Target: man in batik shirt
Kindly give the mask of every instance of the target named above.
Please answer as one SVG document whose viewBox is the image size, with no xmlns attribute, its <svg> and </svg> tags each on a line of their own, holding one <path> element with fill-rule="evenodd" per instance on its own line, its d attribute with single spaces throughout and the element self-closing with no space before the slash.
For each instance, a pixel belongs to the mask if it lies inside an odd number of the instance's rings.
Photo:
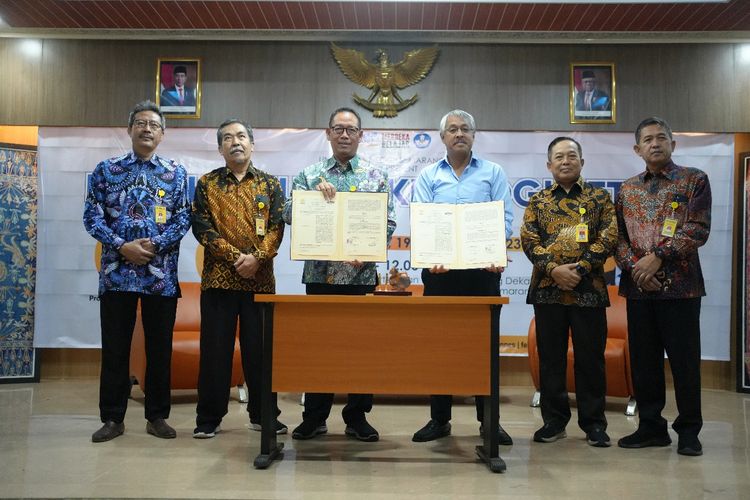
<svg viewBox="0 0 750 500">
<path fill-rule="evenodd" d="M 540 369 L 541 410 L 544 424 L 533 436 L 533 441 L 547 443 L 566 437 L 565 429 L 571 417 L 566 381 L 568 338 L 571 331 L 573 340 L 576 395 L 578 410 L 578 425 L 586 434 L 588 444 L 597 447 L 610 447 L 605 414 L 606 380 L 604 355 L 607 335 L 606 308 L 609 302 L 603 264 L 612 253 L 617 241 L 617 224 L 613 202 L 608 191 L 585 182 L 581 174 L 584 163 L 580 144 L 570 137 L 558 137 L 549 144 L 547 167 L 554 179 L 554 184 L 533 195 L 525 211 L 521 234 L 522 248 L 534 266 L 526 302 L 534 306 Z"/>
<path fill-rule="evenodd" d="M 261 431 L 262 335 L 260 309 L 254 298 L 256 293 L 275 293 L 273 261 L 283 237 L 284 225 L 282 218 L 284 195 L 277 178 L 254 167 L 251 161 L 254 144 L 252 129 L 247 123 L 237 119 L 228 119 L 217 130 L 218 149 L 227 164 L 202 176 L 197 183 L 193 209 L 193 233 L 200 244 L 204 246 L 204 263 L 201 280 L 201 322 L 197 417 L 193 438 L 214 438 L 228 409 L 234 348 L 238 318 L 242 366 L 249 389 L 248 409 L 251 429 Z M 277 434 L 287 433 L 287 427 L 276 419 L 273 427 Z M 281 413 L 276 406 L 276 417 Z"/>
<path fill-rule="evenodd" d="M 293 190 L 319 190 L 328 201 L 339 191 L 389 192 L 387 235 L 389 239 L 396 227 L 394 208 L 386 171 L 374 165 L 357 155 L 358 146 L 363 134 L 359 115 L 351 108 L 339 108 L 331 114 L 326 132 L 333 152 L 333 156 L 304 169 L 293 181 Z M 305 285 L 307 294 L 362 295 L 373 292 L 376 285 L 376 263 L 313 261 L 305 261 L 302 281 Z M 333 401 L 333 394 L 305 393 L 303 421 L 293 432 L 293 439 L 309 439 L 327 432 L 326 420 L 329 416 Z M 371 410 L 373 398 L 372 394 L 349 394 L 347 403 L 342 412 L 346 427 L 346 434 L 362 441 L 377 441 L 380 435 L 366 420 L 365 414 Z M 284 206 L 284 219 L 287 223 L 292 224 L 292 196 Z"/>
<path fill-rule="evenodd" d="M 702 455 L 702 446 L 698 438 L 702 426 L 700 382 L 700 309 L 705 290 L 698 252 L 709 236 L 711 212 L 711 190 L 707 175 L 701 170 L 676 165 L 671 158 L 675 145 L 670 126 L 661 118 L 651 117 L 641 122 L 636 129 L 634 150 L 646 163 L 646 171 L 625 181 L 621 187 L 616 204 L 619 232 L 616 259 L 621 270 L 620 295 L 627 297 L 627 316 L 631 367 L 635 397 L 639 411 L 639 425 L 635 432 L 618 440 L 618 446 L 625 448 L 641 448 L 651 446 L 667 446 L 671 444 L 666 421 L 661 414 L 665 404 L 664 350 L 666 350 L 673 376 L 678 415 L 671 427 L 678 433 L 678 454 L 695 456 Z"/>
<path fill-rule="evenodd" d="M 146 349 L 145 414 L 147 421 L 146 432 L 161 438 L 174 438 L 177 434 L 166 422 L 170 412 L 170 391 L 172 336 L 178 298 L 180 294 L 177 272 L 180 241 L 191 225 L 186 170 L 173 160 L 160 157 L 154 153 L 164 135 L 165 119 L 157 105 L 148 100 L 137 104 L 129 115 L 128 132 L 132 142 L 132 152 L 98 163 L 90 178 L 83 217 L 85 229 L 102 244 L 99 286 L 102 346 L 99 408 L 103 426 L 92 435 L 92 442 L 110 441 L 124 432 L 124 418 L 131 386 L 129 366 L 130 349 L 138 302 L 140 301 Z"/>
</svg>

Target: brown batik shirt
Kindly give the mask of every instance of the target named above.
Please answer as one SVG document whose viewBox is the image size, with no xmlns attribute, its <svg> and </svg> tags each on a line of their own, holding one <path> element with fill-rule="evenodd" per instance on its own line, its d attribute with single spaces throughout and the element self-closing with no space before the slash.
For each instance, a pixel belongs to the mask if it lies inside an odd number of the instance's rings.
<svg viewBox="0 0 750 500">
<path fill-rule="evenodd" d="M 238 181 L 230 169 L 225 166 L 214 170 L 202 176 L 197 183 L 192 214 L 192 230 L 199 243 L 205 247 L 201 288 L 205 290 L 211 288 L 269 293 L 275 293 L 275 281 L 273 269 L 273 261 L 283 237 L 284 225 L 282 218 L 284 195 L 279 182 L 276 177 L 255 168 L 251 164 L 244 178 Z M 254 255 L 259 261 L 259 267 L 254 278 L 244 278 L 235 270 L 234 265 L 241 253 Z M 265 229 L 261 235 L 256 227 L 261 219 Z"/>
</svg>

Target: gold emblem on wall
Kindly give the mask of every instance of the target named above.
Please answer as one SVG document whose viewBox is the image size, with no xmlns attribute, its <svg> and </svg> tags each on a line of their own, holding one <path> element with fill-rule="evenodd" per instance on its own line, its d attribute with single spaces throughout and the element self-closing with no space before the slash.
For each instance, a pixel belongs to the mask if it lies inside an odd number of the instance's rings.
<svg viewBox="0 0 750 500">
<path fill-rule="evenodd" d="M 375 117 L 394 117 L 402 110 L 416 102 L 418 98 L 417 94 L 406 100 L 402 99 L 397 90 L 416 84 L 428 75 L 439 53 L 437 46 L 406 52 L 402 60 L 395 64 L 390 64 L 387 51 L 380 49 L 376 50 L 376 64 L 367 60 L 364 53 L 357 50 L 343 48 L 331 43 L 331 51 L 334 59 L 346 77 L 352 81 L 371 90 L 370 96 L 366 99 L 354 93 L 353 98 L 358 104 L 371 111 Z"/>
</svg>

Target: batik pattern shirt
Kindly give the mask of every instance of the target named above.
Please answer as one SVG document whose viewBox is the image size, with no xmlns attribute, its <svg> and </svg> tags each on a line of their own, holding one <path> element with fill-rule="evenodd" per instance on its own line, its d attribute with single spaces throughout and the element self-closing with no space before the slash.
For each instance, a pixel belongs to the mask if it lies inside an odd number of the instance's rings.
<svg viewBox="0 0 750 500">
<path fill-rule="evenodd" d="M 193 233 L 200 244 L 204 246 L 204 259 L 201 284 L 201 290 L 213 288 L 268 293 L 275 293 L 275 279 L 273 269 L 273 259 L 277 254 L 283 237 L 284 225 L 282 218 L 284 195 L 277 178 L 250 165 L 245 176 L 239 182 L 228 167 L 221 167 L 202 176 L 197 183 L 193 209 Z M 233 268 L 241 253 L 254 255 L 260 262 L 254 278 L 244 278 Z M 256 223 L 261 218 L 265 227 L 265 234 L 258 234 Z"/>
<path fill-rule="evenodd" d="M 109 291 L 134 292 L 155 295 L 180 296 L 177 272 L 180 241 L 190 226 L 190 204 L 188 196 L 187 175 L 185 168 L 171 160 L 154 155 L 147 161 L 140 159 L 132 151 L 125 155 L 103 161 L 97 165 L 89 179 L 83 217 L 83 222 L 87 232 L 102 244 L 101 265 L 99 276 L 99 294 Z M 123 244 L 141 238 L 149 238 L 156 248 L 156 256 L 146 265 L 136 265 L 127 261 L 119 252 Z"/>
<path fill-rule="evenodd" d="M 334 185 L 337 191 L 382 192 L 388 193 L 387 222 L 387 236 L 389 240 L 396 227 L 394 204 L 386 170 L 377 167 L 365 159 L 355 155 L 346 165 L 341 165 L 332 157 L 309 166 L 294 178 L 292 190 L 314 190 L 322 178 Z M 349 285 L 375 285 L 377 272 L 375 263 L 365 263 L 362 267 L 358 268 L 344 262 L 318 261 L 305 261 L 302 280 L 304 284 L 311 283 L 344 284 Z M 292 224 L 292 196 L 286 202 L 284 208 L 284 219 L 288 224 Z"/>
<path fill-rule="evenodd" d="M 675 299 L 705 296 L 705 287 L 697 249 L 706 243 L 710 232 L 712 199 L 708 176 L 699 169 L 678 166 L 671 161 L 656 175 L 646 171 L 625 181 L 621 186 L 616 205 L 619 230 L 619 238 L 616 253 L 616 260 L 622 272 L 620 284 L 620 295 L 635 299 Z M 661 282 L 661 289 L 653 292 L 640 290 L 633 281 L 631 274 L 634 264 L 647 253 L 653 253 L 662 259 L 662 265 L 655 277 Z M 662 235 L 664 223 L 667 218 L 677 219 L 677 226 L 673 237 Z"/>
<path fill-rule="evenodd" d="M 579 177 L 568 193 L 556 183 L 538 192 L 532 196 L 524 213 L 524 220 L 521 229 L 522 249 L 533 265 L 532 275 L 527 298 L 528 304 L 557 304 L 587 307 L 601 307 L 610 305 L 604 273 L 604 263 L 613 252 L 617 242 L 617 224 L 614 206 L 610 195 L 606 190 L 594 187 Z M 558 265 L 580 263 L 582 279 L 573 290 L 566 291 L 558 287 L 551 275 L 552 270 Z M 576 226 L 583 223 L 588 227 L 588 242 L 576 242 Z"/>
</svg>

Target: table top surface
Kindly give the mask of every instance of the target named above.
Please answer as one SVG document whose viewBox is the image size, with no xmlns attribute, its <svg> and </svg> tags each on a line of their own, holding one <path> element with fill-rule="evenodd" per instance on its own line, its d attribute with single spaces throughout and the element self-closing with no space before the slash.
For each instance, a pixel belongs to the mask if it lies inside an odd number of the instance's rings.
<svg viewBox="0 0 750 500">
<path fill-rule="evenodd" d="M 255 294 L 255 301 L 263 303 L 326 303 L 349 304 L 375 304 L 440 305 L 497 305 L 510 303 L 508 297 L 494 296 L 409 296 L 397 295 L 393 296 L 383 295 L 289 295 L 267 294 Z"/>
</svg>

